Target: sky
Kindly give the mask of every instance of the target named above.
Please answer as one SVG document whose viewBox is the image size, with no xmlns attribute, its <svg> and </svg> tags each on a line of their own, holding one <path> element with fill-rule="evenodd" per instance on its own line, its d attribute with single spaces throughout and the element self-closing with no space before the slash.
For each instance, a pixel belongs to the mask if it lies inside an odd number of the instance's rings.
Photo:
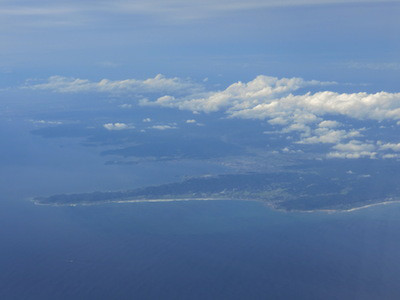
<svg viewBox="0 0 400 300">
<path fill-rule="evenodd" d="M 308 79 L 370 85 L 362 89 L 394 91 L 397 76 L 400 71 L 400 42 L 398 37 L 400 1 L 345 1 L 339 0 L 257 1 L 54 1 L 0 1 L 0 65 L 2 86 L 15 86 L 31 78 L 45 78 L 56 75 L 94 79 L 150 78 L 160 73 L 170 77 L 192 78 L 198 80 L 209 78 L 212 82 L 226 85 L 239 80 L 248 81 L 259 75 L 283 77 L 300 77 Z"/>
<path fill-rule="evenodd" d="M 274 127 L 265 131 L 264 136 L 271 133 L 285 135 L 289 143 L 281 151 L 303 151 L 307 145 L 327 145 L 323 158 L 400 158 L 400 141 L 393 137 L 393 133 L 400 124 L 400 90 L 398 86 L 400 71 L 400 1 L 344 1 L 340 0 L 258 1 L 120 1 L 0 1 L 0 90 L 4 102 L 17 98 L 22 110 L 33 107 L 43 99 L 50 99 L 49 106 L 73 98 L 78 102 L 93 105 L 93 96 L 118 100 L 114 107 L 121 109 L 166 109 L 165 114 L 175 111 L 189 112 L 186 124 L 195 124 L 199 114 L 234 120 L 253 120 Z M 134 130 L 136 124 L 116 118 L 105 121 L 101 128 L 110 131 Z M 148 128 L 161 130 L 178 129 L 177 122 L 150 124 Z M 64 120 L 35 120 L 36 124 L 61 125 Z"/>
</svg>

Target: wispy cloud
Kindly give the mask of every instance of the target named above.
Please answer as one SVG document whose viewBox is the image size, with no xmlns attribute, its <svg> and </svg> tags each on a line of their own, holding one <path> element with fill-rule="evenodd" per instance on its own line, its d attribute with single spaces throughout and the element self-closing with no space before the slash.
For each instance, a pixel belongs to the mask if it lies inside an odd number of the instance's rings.
<svg viewBox="0 0 400 300">
<path fill-rule="evenodd" d="M 158 73 L 154 78 L 143 79 L 145 80 L 136 79 L 114 80 L 103 79 L 97 82 L 86 79 L 73 78 L 60 76 L 52 76 L 42 83 L 33 84 L 29 82 L 22 88 L 36 90 L 49 90 L 54 92 L 65 93 L 96 92 L 121 93 L 133 93 L 131 92 L 140 93 L 175 92 L 183 91 L 193 93 L 202 90 L 201 86 L 188 80 L 181 79 L 176 77 L 172 78 L 168 78 Z"/>
<path fill-rule="evenodd" d="M 150 128 L 158 130 L 163 130 L 175 129 L 179 128 L 173 125 L 155 125 L 151 127 Z"/>
<path fill-rule="evenodd" d="M 116 122 L 118 123 L 107 123 L 103 125 L 104 128 L 111 131 L 116 130 L 122 130 L 133 129 L 134 127 L 134 126 L 130 124 L 122 123 Z"/>
<path fill-rule="evenodd" d="M 0 15 L 13 17 L 24 16 L 52 16 L 72 14 L 80 11 L 79 7 L 60 5 L 54 5 L 50 7 L 48 6 L 41 6 L 39 4 L 35 6 L 21 6 L 11 5 L 7 7 L 3 6 L 0 10 Z"/>
<path fill-rule="evenodd" d="M 365 69 L 381 71 L 386 71 L 390 70 L 395 71 L 400 70 L 400 63 L 398 62 L 356 62 L 352 61 L 354 62 L 349 62 L 345 64 L 348 68 L 353 69 Z"/>
<path fill-rule="evenodd" d="M 392 2 L 388 0 L 353 0 L 349 1 L 345 0 L 254 0 L 250 1 L 234 0 L 206 0 L 202 1 L 186 0 L 179 0 L 165 1 L 159 0 L 137 1 L 120 0 L 112 1 L 108 0 L 90 1 L 55 1 L 40 0 L 33 3 L 30 1 L 2 1 L 2 5 L 0 9 L 0 16 L 17 18 L 36 17 L 39 23 L 41 17 L 65 17 L 65 20 L 77 17 L 89 18 L 95 15 L 100 16 L 115 14 L 154 15 L 165 19 L 184 20 L 189 20 L 201 18 L 207 18 L 229 12 L 265 9 L 273 7 L 284 7 L 339 4 L 361 3 L 377 3 Z"/>
<path fill-rule="evenodd" d="M 256 9 L 272 7 L 314 5 L 346 4 L 351 3 L 377 3 L 394 2 L 389 0 L 292 0 L 253 0 L 249 1 L 233 0 L 205 0 L 200 2 L 193 0 L 174 0 L 170 1 L 156 0 L 141 1 L 137 0 L 118 0 L 112 1 L 108 0 L 90 1 L 53 1 L 41 0 L 35 1 L 33 6 L 31 1 L 10 1 L 1 1 L 2 7 L 0 10 L 0 14 L 25 15 L 62 14 L 76 12 L 86 12 L 105 11 L 112 12 L 152 14 L 169 13 L 185 11 L 194 13 L 197 11 L 230 11 Z"/>
<path fill-rule="evenodd" d="M 43 120 L 30 120 L 32 123 L 37 124 L 54 125 L 60 125 L 64 123 L 60 121 Z"/>
</svg>

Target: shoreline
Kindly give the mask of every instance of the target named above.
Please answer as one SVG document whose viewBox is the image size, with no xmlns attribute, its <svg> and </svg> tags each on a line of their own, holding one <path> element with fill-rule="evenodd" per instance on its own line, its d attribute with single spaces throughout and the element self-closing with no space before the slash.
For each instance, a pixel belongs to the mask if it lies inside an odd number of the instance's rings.
<svg viewBox="0 0 400 300">
<path fill-rule="evenodd" d="M 325 209 L 305 210 L 285 210 L 283 209 L 275 208 L 273 209 L 289 212 L 294 212 L 311 213 L 315 213 L 319 212 L 326 213 L 347 213 L 365 209 L 376 206 L 380 206 L 392 204 L 400 203 L 400 200 L 392 200 L 388 201 L 385 201 L 367 204 L 366 205 L 358 206 L 346 209 L 339 209 L 341 208 L 335 209 Z"/>
<path fill-rule="evenodd" d="M 248 200 L 239 199 L 217 198 L 184 198 L 180 199 L 172 198 L 166 198 L 144 199 L 138 199 L 116 200 L 103 201 L 88 203 L 90 202 L 74 203 L 69 204 L 55 203 L 42 203 L 38 201 L 33 198 L 29 198 L 30 201 L 39 206 L 89 206 L 107 204 L 112 204 L 117 203 L 115 204 L 134 203 L 151 203 L 172 202 L 176 202 L 199 201 L 250 201 Z"/>
<path fill-rule="evenodd" d="M 347 213 L 369 208 L 371 207 L 378 206 L 400 203 L 400 200 L 387 200 L 380 202 L 372 203 L 360 206 L 353 207 L 346 209 L 325 209 L 303 210 L 292 210 L 284 209 L 277 207 L 275 203 L 270 203 L 258 200 L 244 199 L 216 198 L 184 198 L 180 199 L 172 198 L 139 199 L 115 200 L 106 201 L 102 202 L 90 203 L 85 202 L 81 203 L 62 204 L 58 203 L 50 204 L 52 203 L 42 203 L 38 201 L 33 198 L 28 199 L 36 205 L 41 206 L 87 206 L 107 204 L 113 204 L 136 203 L 150 203 L 173 202 L 203 201 L 250 201 L 263 203 L 271 209 L 279 211 L 288 213 L 292 212 L 303 213 L 316 213 L 320 212 L 325 213 Z"/>
<path fill-rule="evenodd" d="M 342 211 L 344 212 L 350 212 L 359 210 L 368 208 L 370 207 L 379 206 L 391 204 L 400 203 L 400 200 L 389 200 L 391 201 L 386 201 L 374 203 L 369 204 L 362 206 L 352 208 L 345 210 Z"/>
</svg>

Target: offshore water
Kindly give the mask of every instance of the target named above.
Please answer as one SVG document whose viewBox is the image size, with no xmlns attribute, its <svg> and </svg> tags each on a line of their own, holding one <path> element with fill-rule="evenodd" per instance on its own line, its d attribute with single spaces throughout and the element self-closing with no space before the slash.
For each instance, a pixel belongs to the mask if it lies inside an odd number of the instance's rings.
<svg viewBox="0 0 400 300">
<path fill-rule="evenodd" d="M 75 138 L 44 139 L 29 134 L 32 126 L 28 121 L 0 121 L 0 137 L 4 142 L 0 150 L 0 299 L 236 299 L 400 299 L 400 204 L 373 207 L 348 213 L 287 213 L 274 211 L 257 202 L 225 201 L 206 201 L 124 204 L 66 207 L 35 206 L 26 197 L 61 193 L 125 189 L 179 180 L 190 171 L 206 174 L 210 167 L 201 161 L 193 164 L 185 163 L 152 162 L 129 166 L 113 166 L 105 165 L 96 148 L 80 147 Z"/>
<path fill-rule="evenodd" d="M 348 213 L 287 213 L 274 211 L 256 202 L 230 201 L 204 201 L 64 207 L 34 206 L 30 201 L 3 198 L 0 205 L 0 299 L 399 299 L 400 295 L 400 205 L 396 204 L 369 208 Z"/>
</svg>

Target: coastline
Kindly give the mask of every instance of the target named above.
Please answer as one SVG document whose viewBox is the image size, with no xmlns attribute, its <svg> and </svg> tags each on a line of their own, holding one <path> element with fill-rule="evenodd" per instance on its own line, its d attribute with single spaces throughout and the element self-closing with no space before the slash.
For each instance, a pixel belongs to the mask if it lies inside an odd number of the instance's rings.
<svg viewBox="0 0 400 300">
<path fill-rule="evenodd" d="M 400 203 L 400 200 L 391 200 L 389 201 L 385 201 L 367 204 L 366 205 L 358 206 L 346 209 L 339 209 L 341 208 L 335 209 L 325 209 L 305 210 L 286 210 L 282 209 L 282 211 L 291 212 L 313 213 L 321 212 L 324 213 L 348 213 L 372 207 L 386 205 Z"/>
<path fill-rule="evenodd" d="M 391 204 L 400 203 L 400 200 L 388 200 L 390 201 L 385 201 L 381 202 L 373 203 L 362 206 L 351 208 L 352 209 L 343 210 L 343 212 L 350 212 L 359 210 L 364 209 L 371 207 L 378 206 L 387 205 Z"/>
<path fill-rule="evenodd" d="M 90 202 L 72 203 L 68 204 L 58 203 L 43 203 L 39 201 L 32 197 L 28 199 L 28 200 L 39 206 L 89 206 L 107 204 L 112 204 L 117 203 L 115 204 L 134 203 L 151 203 L 172 202 L 176 202 L 199 201 L 248 201 L 250 200 L 223 198 L 184 198 L 180 199 L 172 198 L 166 198 L 144 199 L 136 199 L 118 200 L 114 200 L 94 202 L 88 203 Z"/>
<path fill-rule="evenodd" d="M 98 202 L 91 203 L 87 202 L 66 204 L 56 203 L 42 203 L 34 198 L 29 198 L 30 201 L 39 206 L 69 206 L 73 207 L 78 206 L 88 206 L 106 204 L 114 204 L 137 203 L 150 203 L 173 202 L 203 201 L 250 201 L 263 203 L 271 209 L 283 212 L 312 213 L 316 213 L 320 212 L 325 213 L 348 213 L 372 207 L 400 203 L 400 200 L 387 200 L 379 202 L 366 204 L 366 205 L 357 206 L 346 209 L 328 209 L 294 210 L 287 209 L 283 209 L 276 206 L 276 204 L 254 199 L 242 199 L 220 198 L 183 198 L 179 199 L 175 198 L 166 198 L 144 199 L 138 199 L 114 200 Z"/>
</svg>

